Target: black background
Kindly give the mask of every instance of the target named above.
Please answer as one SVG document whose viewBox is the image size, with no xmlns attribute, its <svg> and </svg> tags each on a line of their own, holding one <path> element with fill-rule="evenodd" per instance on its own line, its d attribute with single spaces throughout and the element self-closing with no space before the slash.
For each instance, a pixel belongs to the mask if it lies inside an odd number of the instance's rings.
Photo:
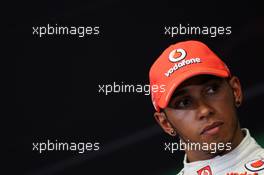
<svg viewBox="0 0 264 175">
<path fill-rule="evenodd" d="M 225 61 L 233 73 L 240 78 L 245 94 L 245 100 L 239 112 L 239 116 L 243 127 L 249 128 L 253 135 L 260 139 L 263 132 L 262 121 L 263 74 L 263 60 L 264 18 L 260 6 L 252 3 L 231 5 L 222 2 L 207 4 L 173 1 L 143 1 L 97 1 L 92 2 L 70 1 L 21 2 L 12 4 L 12 9 L 9 13 L 10 17 L 8 27 L 11 34 L 11 54 L 16 60 L 16 95 L 15 114 L 10 117 L 7 143 L 9 155 L 7 161 L 10 174 L 26 174 L 30 175 L 47 174 L 99 174 L 152 174 L 160 175 L 175 174 L 182 166 L 183 152 L 172 154 L 164 151 L 163 142 L 173 140 L 165 134 L 154 121 L 153 116 L 154 110 L 149 96 L 143 94 L 129 93 L 112 94 L 106 95 L 98 92 L 98 85 L 118 83 L 137 84 L 148 84 L 148 74 L 150 66 L 163 50 L 171 44 L 184 40 L 193 39 L 203 41 Z M 74 152 L 61 151 L 45 152 L 41 154 L 32 150 L 32 142 L 45 142 L 47 139 L 72 142 L 100 142 L 100 151 L 81 154 Z M 44 36 L 40 38 L 33 34 L 32 26 L 46 26 L 47 24 L 73 26 L 100 26 L 100 34 L 81 38 L 77 36 Z M 213 37 L 206 35 L 186 35 L 171 37 L 164 35 L 164 26 L 177 26 L 180 24 L 194 26 L 232 26 L 232 34 Z"/>
</svg>

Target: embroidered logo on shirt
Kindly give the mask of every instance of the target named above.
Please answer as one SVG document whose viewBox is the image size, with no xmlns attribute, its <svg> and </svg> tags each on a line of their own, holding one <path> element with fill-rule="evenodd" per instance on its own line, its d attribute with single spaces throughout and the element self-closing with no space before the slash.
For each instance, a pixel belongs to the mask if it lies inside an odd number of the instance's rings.
<svg viewBox="0 0 264 175">
<path fill-rule="evenodd" d="M 249 162 L 245 164 L 245 168 L 250 171 L 255 172 L 259 171 L 264 169 L 264 159 L 258 159 L 250 161 Z"/>
<path fill-rule="evenodd" d="M 206 166 L 197 171 L 198 175 L 212 175 L 212 172 L 210 166 L 208 166 L 210 165 Z"/>
</svg>

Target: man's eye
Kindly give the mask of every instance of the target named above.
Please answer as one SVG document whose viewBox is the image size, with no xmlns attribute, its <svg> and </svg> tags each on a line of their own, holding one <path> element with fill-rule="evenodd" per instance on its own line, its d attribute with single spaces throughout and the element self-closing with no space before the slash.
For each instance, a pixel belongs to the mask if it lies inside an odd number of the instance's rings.
<svg viewBox="0 0 264 175">
<path fill-rule="evenodd" d="M 212 94 L 215 94 L 217 91 L 219 87 L 218 85 L 211 85 L 207 88 L 206 93 L 210 95 Z"/>
<path fill-rule="evenodd" d="M 175 104 L 176 108 L 185 108 L 189 106 L 190 104 L 191 106 L 191 100 L 189 99 L 181 99 L 183 100 L 178 100 L 180 101 L 176 102 L 176 106 Z"/>
</svg>

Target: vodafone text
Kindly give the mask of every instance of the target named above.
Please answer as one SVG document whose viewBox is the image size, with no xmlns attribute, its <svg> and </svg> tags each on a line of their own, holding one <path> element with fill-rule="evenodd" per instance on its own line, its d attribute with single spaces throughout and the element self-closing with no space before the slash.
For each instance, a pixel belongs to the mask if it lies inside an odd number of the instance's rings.
<svg viewBox="0 0 264 175">
<path fill-rule="evenodd" d="M 168 70 L 165 74 L 165 76 L 169 77 L 174 72 L 179 69 L 187 65 L 192 64 L 199 63 L 201 62 L 200 58 L 190 58 L 192 59 L 184 60 L 180 61 L 179 63 L 175 63 L 173 67 Z"/>
</svg>

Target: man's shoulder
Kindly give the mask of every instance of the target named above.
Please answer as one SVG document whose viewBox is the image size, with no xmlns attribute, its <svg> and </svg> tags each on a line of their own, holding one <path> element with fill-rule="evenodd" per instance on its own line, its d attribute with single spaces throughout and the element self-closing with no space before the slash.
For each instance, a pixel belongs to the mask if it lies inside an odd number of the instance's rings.
<svg viewBox="0 0 264 175">
<path fill-rule="evenodd" d="M 176 175 L 184 175 L 184 169 L 183 169 Z"/>
<path fill-rule="evenodd" d="M 256 156 L 260 157 L 259 156 L 262 158 L 264 158 L 264 148 L 260 145 L 259 144 L 259 148 L 257 152 L 258 152 Z"/>
<path fill-rule="evenodd" d="M 264 157 L 264 149 L 262 147 L 262 152 L 261 150 L 259 157 L 260 155 L 263 159 Z"/>
<path fill-rule="evenodd" d="M 247 171 L 254 172 L 261 174 L 264 174 L 264 158 L 262 157 L 252 160 L 248 161 L 244 164 L 244 167 Z"/>
</svg>

